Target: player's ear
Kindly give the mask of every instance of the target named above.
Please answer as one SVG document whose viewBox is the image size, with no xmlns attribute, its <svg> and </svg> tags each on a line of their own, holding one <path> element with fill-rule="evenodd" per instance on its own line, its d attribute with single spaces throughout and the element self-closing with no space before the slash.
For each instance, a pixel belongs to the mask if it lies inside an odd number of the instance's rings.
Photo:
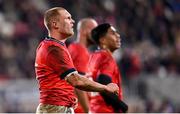
<svg viewBox="0 0 180 114">
<path fill-rule="evenodd" d="M 81 34 L 87 35 L 85 34 L 87 33 L 86 29 L 80 29 Z"/>
<path fill-rule="evenodd" d="M 103 37 L 99 39 L 99 42 L 100 44 L 104 44 L 105 42 L 105 38 Z"/>
<path fill-rule="evenodd" d="M 52 21 L 52 27 L 56 29 L 58 28 L 58 26 L 57 21 Z"/>
</svg>

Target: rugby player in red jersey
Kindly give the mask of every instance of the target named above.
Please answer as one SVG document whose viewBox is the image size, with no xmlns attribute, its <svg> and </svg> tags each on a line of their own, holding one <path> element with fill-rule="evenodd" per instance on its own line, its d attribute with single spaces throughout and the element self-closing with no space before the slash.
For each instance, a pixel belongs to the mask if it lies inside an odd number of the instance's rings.
<svg viewBox="0 0 180 114">
<path fill-rule="evenodd" d="M 79 74 L 81 74 L 83 76 L 87 76 L 88 69 L 89 53 L 87 48 L 91 45 L 92 39 L 90 38 L 91 32 L 91 30 L 97 26 L 97 22 L 94 19 L 90 18 L 84 18 L 80 20 L 77 25 L 77 38 L 76 42 L 72 43 L 68 46 L 68 49 L 72 58 L 74 65 Z M 84 91 L 78 90 L 80 89 L 75 89 L 75 92 L 78 98 L 79 104 L 78 102 L 78 106 L 75 110 L 75 113 L 88 113 L 89 109 L 89 102 L 87 93 Z"/>
<path fill-rule="evenodd" d="M 89 91 L 116 93 L 118 92 L 118 88 L 117 84 L 111 83 L 106 86 L 93 81 L 91 81 L 85 77 L 80 76 L 77 72 L 73 64 L 71 57 L 65 44 L 66 39 L 74 34 L 73 28 L 74 22 L 72 18 L 70 13 L 65 9 L 61 7 L 56 7 L 50 9 L 45 12 L 44 19 L 44 23 L 48 31 L 48 37 L 47 37 L 41 42 L 37 48 L 36 53 L 35 65 L 36 77 L 38 81 L 40 94 L 40 103 L 38 107 L 36 112 L 37 114 L 48 113 L 73 113 L 73 108 L 75 108 L 77 103 L 77 99 L 75 95 L 74 94 L 74 87 L 82 90 Z"/>
<path fill-rule="evenodd" d="M 112 93 L 104 93 L 92 92 L 91 96 L 90 105 L 90 111 L 93 113 L 112 113 L 116 112 L 117 113 L 122 112 L 126 112 L 128 108 L 128 107 L 122 100 L 123 96 L 122 95 L 122 88 L 121 77 L 120 72 L 116 63 L 112 55 L 113 52 L 121 46 L 120 40 L 120 35 L 113 26 L 107 23 L 105 23 L 98 26 L 92 30 L 91 35 L 93 39 L 98 45 L 100 49 L 95 52 L 91 54 L 89 61 L 89 65 L 93 80 L 105 85 L 109 84 L 110 83 L 115 83 L 119 86 L 119 90 L 118 94 Z"/>
</svg>

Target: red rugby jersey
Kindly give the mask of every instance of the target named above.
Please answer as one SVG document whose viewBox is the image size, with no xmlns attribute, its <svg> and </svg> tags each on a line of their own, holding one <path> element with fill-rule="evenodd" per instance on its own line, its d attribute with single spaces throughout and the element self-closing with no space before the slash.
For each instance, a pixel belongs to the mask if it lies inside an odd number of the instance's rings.
<svg viewBox="0 0 180 114">
<path fill-rule="evenodd" d="M 39 85 L 40 97 L 40 103 L 47 104 L 58 105 L 71 107 L 75 105 L 77 101 L 77 99 L 75 95 L 74 94 L 74 89 L 70 84 L 66 82 L 64 78 L 69 74 L 76 71 L 73 64 L 71 57 L 64 43 L 50 37 L 48 37 L 40 43 L 36 51 L 35 69 L 36 73 L 36 77 L 38 81 Z"/>
<path fill-rule="evenodd" d="M 109 53 L 105 50 L 99 50 L 91 54 L 89 62 L 89 66 L 88 64 L 91 74 L 92 72 L 92 77 L 95 82 L 97 78 L 100 74 L 104 74 L 108 76 L 112 79 L 112 82 L 117 84 L 119 87 L 119 97 L 122 101 L 122 94 L 121 79 L 120 72 L 115 60 L 114 59 L 110 53 Z M 92 92 L 91 95 L 90 104 L 90 108 L 91 112 L 96 113 L 100 113 L 98 112 L 105 113 L 113 113 L 114 111 L 112 107 L 107 105 L 106 104 L 104 100 L 98 92 Z"/>
<path fill-rule="evenodd" d="M 77 70 L 79 74 L 85 75 L 87 73 L 88 69 L 89 53 L 86 47 L 78 43 L 71 43 L 68 47 L 69 52 L 71 55 L 74 65 Z M 81 105 L 80 104 L 79 102 L 78 105 L 78 106 L 75 110 L 76 113 L 82 113 L 84 112 Z"/>
<path fill-rule="evenodd" d="M 69 52 L 71 55 L 73 62 L 73 63 L 75 67 L 79 73 L 85 75 L 88 70 L 88 67 L 87 67 L 89 59 L 89 53 L 86 47 L 78 43 L 71 43 L 68 48 Z"/>
</svg>

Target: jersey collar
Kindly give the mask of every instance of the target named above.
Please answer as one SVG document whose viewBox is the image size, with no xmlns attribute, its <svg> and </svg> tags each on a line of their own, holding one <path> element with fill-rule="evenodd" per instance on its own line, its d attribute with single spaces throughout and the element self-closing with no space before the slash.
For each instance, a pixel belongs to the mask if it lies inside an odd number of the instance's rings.
<svg viewBox="0 0 180 114">
<path fill-rule="evenodd" d="M 56 42 L 64 46 L 66 44 L 52 37 L 47 36 L 45 39 L 45 40 L 52 41 Z"/>
</svg>

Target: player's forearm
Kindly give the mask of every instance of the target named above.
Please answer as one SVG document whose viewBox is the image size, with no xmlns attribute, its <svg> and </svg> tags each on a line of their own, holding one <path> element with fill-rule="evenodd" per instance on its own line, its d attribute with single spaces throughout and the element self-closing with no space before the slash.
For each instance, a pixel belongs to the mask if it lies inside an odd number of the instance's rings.
<svg viewBox="0 0 180 114">
<path fill-rule="evenodd" d="M 80 80 L 78 80 L 82 82 L 82 83 L 76 86 L 76 88 L 87 91 L 102 92 L 106 90 L 106 86 L 98 83 L 94 81 L 89 80 L 89 79 L 84 77 L 80 77 Z"/>
<path fill-rule="evenodd" d="M 78 100 L 80 103 L 85 113 L 88 113 L 89 111 L 89 101 L 88 97 L 87 92 L 80 90 L 76 88 L 75 91 L 78 98 Z"/>
<path fill-rule="evenodd" d="M 70 84 L 76 88 L 77 88 L 81 90 L 88 91 L 98 92 L 102 92 L 106 91 L 107 86 L 100 84 L 96 82 L 92 81 L 85 77 L 80 76 L 76 74 L 71 74 L 75 76 L 69 76 L 67 79 L 67 80 Z"/>
</svg>

